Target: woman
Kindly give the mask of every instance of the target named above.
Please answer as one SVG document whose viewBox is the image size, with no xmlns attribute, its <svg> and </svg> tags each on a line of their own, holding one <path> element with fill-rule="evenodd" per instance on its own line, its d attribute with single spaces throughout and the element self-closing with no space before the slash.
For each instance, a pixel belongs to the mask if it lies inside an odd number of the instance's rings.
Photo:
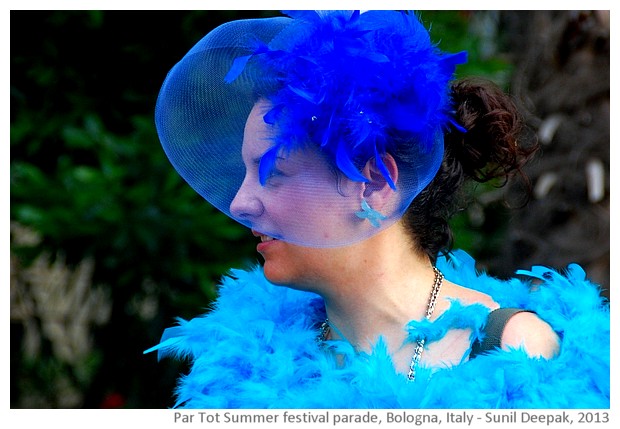
<svg viewBox="0 0 620 429">
<path fill-rule="evenodd" d="M 565 275 L 539 267 L 523 273 L 531 279 L 501 281 L 476 272 L 472 259 L 462 252 L 450 252 L 451 236 L 447 221 L 455 210 L 463 181 L 504 179 L 517 172 L 535 148 L 522 143 L 519 115 L 509 98 L 490 83 L 473 80 L 451 82 L 456 65 L 465 62 L 465 53 L 451 55 L 440 52 L 415 16 L 394 11 L 345 12 L 294 12 L 285 17 L 229 22 L 211 32 L 172 69 L 157 100 L 156 120 L 160 139 L 173 165 L 192 187 L 215 206 L 253 231 L 265 264 L 249 272 L 234 271 L 224 280 L 213 312 L 167 330 L 156 349 L 162 354 L 190 357 L 193 369 L 179 383 L 176 406 L 195 408 L 352 408 L 501 408 L 609 407 L 609 308 L 579 268 L 572 265 Z"/>
</svg>

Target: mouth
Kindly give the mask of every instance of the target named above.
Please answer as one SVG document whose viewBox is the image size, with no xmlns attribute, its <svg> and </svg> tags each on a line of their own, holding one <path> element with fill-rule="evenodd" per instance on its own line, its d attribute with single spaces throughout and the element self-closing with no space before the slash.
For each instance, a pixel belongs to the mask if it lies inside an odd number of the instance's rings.
<svg viewBox="0 0 620 429">
<path fill-rule="evenodd" d="M 252 234 L 256 237 L 260 238 L 261 242 L 266 242 L 277 241 L 278 239 L 274 237 L 269 236 L 256 231 L 252 230 Z"/>
</svg>

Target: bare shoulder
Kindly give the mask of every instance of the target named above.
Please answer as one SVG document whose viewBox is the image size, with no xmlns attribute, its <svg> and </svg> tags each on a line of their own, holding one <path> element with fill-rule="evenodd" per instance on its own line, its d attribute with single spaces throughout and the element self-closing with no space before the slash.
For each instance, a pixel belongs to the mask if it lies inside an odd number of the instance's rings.
<svg viewBox="0 0 620 429">
<path fill-rule="evenodd" d="M 510 318 L 506 324 L 502 337 L 502 348 L 506 349 L 523 347 L 528 355 L 534 357 L 542 357 L 548 359 L 552 358 L 557 355 L 560 349 L 560 339 L 550 325 L 534 313 L 528 312 L 522 312 L 516 314 Z M 450 299 L 457 299 L 465 304 L 483 304 L 491 310 L 499 309 L 499 304 L 489 295 L 448 281 L 445 286 L 445 293 L 444 297 Z"/>
<path fill-rule="evenodd" d="M 449 299 L 455 299 L 467 305 L 476 304 L 481 304 L 492 310 L 499 308 L 499 304 L 496 303 L 491 296 L 482 292 L 472 289 L 450 282 L 445 282 L 444 289 L 443 287 L 444 298 Z"/>
<path fill-rule="evenodd" d="M 514 348 L 523 347 L 527 354 L 533 357 L 542 357 L 548 359 L 552 358 L 559 352 L 560 346 L 560 342 L 559 338 L 550 325 L 534 313 L 526 312 L 522 312 L 516 314 L 510 318 L 506 324 L 502 338 L 502 348 Z"/>
</svg>

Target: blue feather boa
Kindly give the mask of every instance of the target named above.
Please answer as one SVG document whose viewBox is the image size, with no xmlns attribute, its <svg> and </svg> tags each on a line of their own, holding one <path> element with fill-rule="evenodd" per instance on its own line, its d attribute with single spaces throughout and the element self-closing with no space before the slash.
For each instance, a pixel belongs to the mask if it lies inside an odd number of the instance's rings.
<svg viewBox="0 0 620 429">
<path fill-rule="evenodd" d="M 190 372 L 180 378 L 176 393 L 176 407 L 197 408 L 306 408 L 383 408 L 475 409 L 488 408 L 609 408 L 610 379 L 609 304 L 600 294 L 599 288 L 588 281 L 583 270 L 578 265 L 570 265 L 563 274 L 540 266 L 516 273 L 531 279 L 498 280 L 476 270 L 474 260 L 463 252 L 454 252 L 448 260 L 440 259 L 438 266 L 451 281 L 489 294 L 503 307 L 529 308 L 553 326 L 562 339 L 560 354 L 551 360 L 529 358 L 522 350 L 495 351 L 450 368 L 418 368 L 414 382 L 409 382 L 404 375 L 396 373 L 384 344 L 378 344 L 371 354 L 358 354 L 345 342 L 330 342 L 328 346 L 344 356 L 345 365 L 338 365 L 332 355 L 316 343 L 317 327 L 325 316 L 322 299 L 316 295 L 270 284 L 258 267 L 251 271 L 234 270 L 223 281 L 218 298 L 211 312 L 189 321 L 178 320 L 178 326 L 167 329 L 160 344 L 147 351 L 158 350 L 159 355 L 190 359 L 192 364 Z M 430 340 L 439 338 L 454 325 L 472 328 L 472 337 L 479 337 L 489 310 L 479 305 L 464 306 L 455 301 L 449 310 L 433 323 L 411 323 L 408 329 L 421 331 Z"/>
</svg>

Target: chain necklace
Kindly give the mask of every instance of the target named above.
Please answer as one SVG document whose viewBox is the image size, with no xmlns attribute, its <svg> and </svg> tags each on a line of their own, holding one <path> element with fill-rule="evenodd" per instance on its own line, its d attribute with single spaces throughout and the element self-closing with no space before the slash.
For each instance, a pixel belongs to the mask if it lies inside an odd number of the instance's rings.
<svg viewBox="0 0 620 429">
<path fill-rule="evenodd" d="M 433 268 L 435 275 L 433 286 L 425 315 L 426 319 L 430 319 L 433 313 L 440 290 L 443 282 L 444 276 L 439 269 L 433 266 Z M 422 338 L 416 341 L 416 346 L 409 366 L 408 379 L 413 382 L 415 376 L 415 371 L 424 350 L 425 340 L 426 339 Z M 329 320 L 325 319 L 319 330 L 319 334 L 317 337 L 317 342 L 322 343 L 325 341 L 331 329 L 329 324 Z"/>
</svg>

